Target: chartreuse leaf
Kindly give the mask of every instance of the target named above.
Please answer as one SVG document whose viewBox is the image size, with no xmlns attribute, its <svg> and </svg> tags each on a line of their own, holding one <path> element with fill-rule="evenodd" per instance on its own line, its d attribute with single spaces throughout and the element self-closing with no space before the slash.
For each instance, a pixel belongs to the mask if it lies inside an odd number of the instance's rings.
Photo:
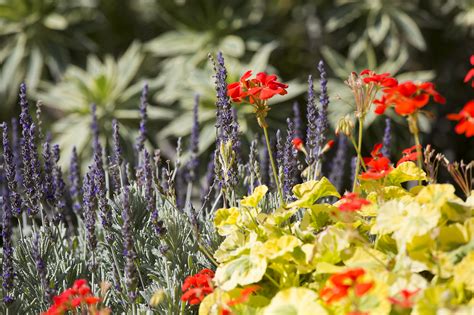
<svg viewBox="0 0 474 315">
<path fill-rule="evenodd" d="M 226 305 L 226 302 L 230 300 L 232 291 L 226 292 L 222 290 L 216 289 L 214 292 L 208 295 L 204 298 L 200 304 L 199 309 L 199 315 L 221 315 L 223 310 Z"/>
<path fill-rule="evenodd" d="M 423 187 L 419 192 L 415 198 L 415 200 L 421 204 L 426 203 L 430 203 L 436 207 L 441 208 L 448 200 L 456 198 L 455 193 L 455 189 L 452 185 L 448 184 L 430 184 L 430 185 Z"/>
<path fill-rule="evenodd" d="M 312 315 L 317 314 L 323 315 L 328 313 L 317 301 L 318 295 L 313 291 L 306 288 L 295 287 L 293 288 L 285 289 L 276 294 L 272 299 L 269 305 L 263 310 L 263 315 Z"/>
<path fill-rule="evenodd" d="M 252 254 L 248 255 L 243 255 L 238 258 L 221 265 L 217 268 L 214 279 L 218 286 L 225 290 L 231 290 L 239 285 L 242 286 L 259 282 L 263 277 L 266 271 L 267 265 L 267 261 L 263 256 Z"/>
<path fill-rule="evenodd" d="M 348 259 L 344 261 L 344 264 L 349 267 L 357 267 L 364 268 L 370 270 L 374 272 L 381 272 L 385 271 L 388 263 L 388 259 L 385 254 L 375 249 L 369 248 L 356 247 L 352 256 Z"/>
<path fill-rule="evenodd" d="M 256 187 L 251 195 L 244 197 L 241 202 L 241 206 L 252 207 L 257 207 L 259 202 L 261 201 L 267 192 L 268 191 L 268 187 L 264 185 L 263 185 Z"/>
<path fill-rule="evenodd" d="M 215 216 L 214 220 L 214 224 L 217 228 L 219 234 L 223 236 L 228 235 L 238 229 L 237 223 L 240 216 L 240 212 L 239 208 L 231 207 L 233 208 L 222 208 L 217 210 Z"/>
<path fill-rule="evenodd" d="M 329 223 L 331 213 L 337 213 L 338 209 L 335 206 L 327 204 L 315 204 L 307 209 L 304 216 L 303 221 L 304 223 L 307 219 L 309 225 L 316 230 L 318 230 L 325 226 Z"/>
<path fill-rule="evenodd" d="M 205 297 L 201 303 L 199 309 L 199 315 L 222 315 L 223 308 L 229 310 L 228 302 L 232 300 L 238 300 L 242 298 L 242 288 L 236 288 L 227 292 L 217 288 L 213 293 Z M 258 309 L 268 305 L 269 301 L 266 297 L 257 294 L 257 295 L 251 294 L 246 301 L 232 306 L 232 314 L 252 315 L 257 314 Z"/>
<path fill-rule="evenodd" d="M 442 226 L 439 231 L 439 235 L 437 238 L 439 245 L 439 249 L 445 251 L 449 251 L 457 248 L 460 246 L 465 244 L 469 242 L 469 237 L 468 232 L 465 226 L 459 223 L 455 223 L 447 226 Z"/>
<path fill-rule="evenodd" d="M 426 180 L 426 173 L 421 169 L 417 167 L 415 163 L 408 161 L 401 164 L 389 173 L 387 177 L 387 185 L 400 185 L 401 183 L 409 181 Z"/>
<path fill-rule="evenodd" d="M 259 254 L 269 259 L 275 259 L 284 255 L 287 253 L 291 253 L 295 248 L 299 247 L 303 243 L 299 239 L 292 235 L 284 235 L 278 238 L 272 238 L 263 244 L 263 246 L 258 249 Z"/>
<path fill-rule="evenodd" d="M 424 204 L 422 205 L 416 202 L 405 199 L 404 201 L 400 200 L 392 200 L 382 205 L 379 209 L 379 214 L 376 218 L 375 223 L 371 230 L 371 234 L 388 234 L 393 233 L 393 238 L 400 244 L 405 244 L 410 242 L 416 235 L 422 235 L 426 233 L 436 226 L 441 216 L 440 210 L 430 204 Z"/>
<path fill-rule="evenodd" d="M 297 206 L 302 208 L 309 207 L 315 204 L 317 200 L 323 197 L 331 196 L 340 197 L 339 193 L 338 193 L 336 188 L 331 184 L 327 178 L 323 177 L 321 180 L 317 181 L 313 180 L 294 186 L 293 190 L 292 190 L 297 199 L 295 202 L 288 204 L 288 207 L 295 207 Z"/>
<path fill-rule="evenodd" d="M 245 252 L 249 252 L 252 247 L 259 243 L 257 240 L 257 235 L 254 231 L 247 235 L 240 231 L 236 231 L 226 237 L 214 254 L 214 256 L 218 262 L 224 262 L 234 258 Z"/>
<path fill-rule="evenodd" d="M 464 284 L 466 289 L 474 292 L 474 250 L 464 257 L 464 258 L 461 262 L 454 267 L 454 282 L 460 283 Z"/>
<path fill-rule="evenodd" d="M 316 254 L 318 261 L 323 261 L 335 264 L 341 261 L 341 257 L 340 256 L 342 251 L 350 247 L 350 232 L 342 228 L 334 226 L 330 226 L 318 235 L 317 241 L 318 245 L 316 249 L 317 253 Z"/>
</svg>

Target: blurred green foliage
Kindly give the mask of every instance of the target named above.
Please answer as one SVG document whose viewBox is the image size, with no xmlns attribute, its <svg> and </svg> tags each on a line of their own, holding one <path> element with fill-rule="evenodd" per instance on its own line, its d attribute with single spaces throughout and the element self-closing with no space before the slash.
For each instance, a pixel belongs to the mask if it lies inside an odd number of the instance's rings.
<svg viewBox="0 0 474 315">
<path fill-rule="evenodd" d="M 229 71 L 229 81 L 235 80 L 247 69 L 275 72 L 292 87 L 288 97 L 279 99 L 287 105 L 292 98 L 305 105 L 305 84 L 308 74 L 318 75 L 315 66 L 319 59 L 325 60 L 330 71 L 331 118 L 352 110 L 347 106 L 343 79 L 351 72 L 368 68 L 395 73 L 399 79 L 432 79 L 448 100 L 447 106 L 436 108 L 437 116 L 433 129 L 425 128 L 425 139 L 455 158 L 471 158 L 462 137 L 450 133 L 449 137 L 438 137 L 449 132 L 452 126 L 443 118 L 446 113 L 458 110 L 468 99 L 470 90 L 463 85 L 462 79 L 469 66 L 468 57 L 474 50 L 474 4 L 472 0 L 264 0 L 195 0 L 126 0 L 118 2 L 111 0 L 0 0 L 0 120 L 6 120 L 18 112 L 16 96 L 20 81 L 25 80 L 34 98 L 44 101 L 49 122 L 53 122 L 56 135 L 67 153 L 72 144 L 82 146 L 89 140 L 87 132 L 77 133 L 87 125 L 90 102 L 97 103 L 100 127 L 108 131 L 112 117 L 117 117 L 125 126 L 123 136 L 132 139 L 137 125 L 139 93 L 145 81 L 149 84 L 151 92 L 149 114 L 150 142 L 159 146 L 166 156 L 173 155 L 176 137 L 189 135 L 191 127 L 193 95 L 201 94 L 200 115 L 202 139 L 199 150 L 204 151 L 213 143 L 215 94 L 212 84 L 212 67 L 206 55 L 223 51 Z M 255 124 L 247 109 L 238 107 L 244 139 L 252 139 Z M 285 119 L 291 112 L 291 106 L 280 105 L 270 115 L 273 128 L 284 128 Z M 374 137 L 381 137 L 380 122 L 373 127 Z M 406 127 L 397 123 L 394 127 L 397 133 L 405 131 Z"/>
</svg>

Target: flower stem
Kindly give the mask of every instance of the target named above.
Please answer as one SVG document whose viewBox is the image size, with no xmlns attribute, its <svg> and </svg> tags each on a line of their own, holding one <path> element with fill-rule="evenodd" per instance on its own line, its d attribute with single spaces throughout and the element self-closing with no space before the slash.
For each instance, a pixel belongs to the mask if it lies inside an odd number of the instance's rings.
<svg viewBox="0 0 474 315">
<path fill-rule="evenodd" d="M 358 139 L 358 143 L 356 149 L 357 153 L 357 157 L 355 173 L 354 178 L 353 187 L 352 191 L 354 192 L 356 190 L 357 182 L 358 177 L 360 169 L 360 165 L 362 160 L 361 152 L 362 144 L 362 139 L 363 125 L 364 117 L 359 117 L 359 122 Z"/>
<path fill-rule="evenodd" d="M 280 199 L 282 206 L 284 203 L 283 194 L 282 192 L 277 170 L 274 160 L 270 144 L 270 142 L 268 134 L 267 127 L 262 127 L 263 129 L 267 147 L 274 177 Z"/>
<path fill-rule="evenodd" d="M 423 170 L 421 145 L 419 135 L 419 130 L 417 122 L 417 116 L 416 114 L 417 113 L 413 114 L 408 117 L 409 129 L 410 131 L 413 135 L 416 147 L 417 157 L 417 164 L 418 168 L 422 170 L 422 168 Z M 420 184 L 421 186 L 422 182 L 420 179 L 418 182 L 419 186 Z"/>
</svg>

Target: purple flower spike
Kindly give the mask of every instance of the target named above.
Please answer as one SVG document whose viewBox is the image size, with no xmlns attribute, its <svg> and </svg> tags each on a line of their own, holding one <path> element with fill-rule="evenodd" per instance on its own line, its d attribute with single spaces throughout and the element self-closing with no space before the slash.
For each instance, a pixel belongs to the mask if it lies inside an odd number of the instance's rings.
<svg viewBox="0 0 474 315">
<path fill-rule="evenodd" d="M 48 133 L 45 140 L 42 153 L 44 166 L 43 171 L 44 169 L 44 177 L 42 185 L 43 189 L 42 190 L 44 199 L 49 202 L 54 203 L 54 190 L 53 181 L 53 159 L 52 155 L 50 141 L 51 143 L 51 135 L 52 134 Z"/>
<path fill-rule="evenodd" d="M 136 140 L 136 144 L 137 156 L 139 156 L 144 147 L 144 143 L 146 139 L 147 135 L 146 125 L 147 121 L 147 110 L 148 100 L 147 102 L 149 89 L 147 83 L 145 83 L 144 88 L 143 86 L 142 93 L 140 99 L 140 116 L 139 135 Z"/>
<path fill-rule="evenodd" d="M 327 90 L 327 76 L 323 61 L 321 60 L 318 65 L 318 69 L 320 73 L 320 105 L 321 105 L 319 113 L 316 124 L 317 143 L 317 147 L 318 153 L 316 159 L 319 163 L 319 167 L 322 162 L 322 150 L 324 146 L 326 141 L 329 124 L 328 119 L 328 112 L 329 98 Z"/>
<path fill-rule="evenodd" d="M 125 281 L 130 300 L 133 302 L 137 297 L 137 272 L 135 264 L 136 254 L 134 250 L 132 220 L 131 216 L 130 201 L 130 194 L 129 187 L 125 186 L 123 190 L 122 203 L 122 216 L 123 224 L 122 229 L 123 243 L 125 262 L 125 266 L 124 270 L 125 276 Z"/>
<path fill-rule="evenodd" d="M 297 159 L 297 152 L 293 146 L 292 141 L 295 137 L 296 132 L 295 131 L 293 122 L 289 117 L 287 120 L 288 129 L 287 130 L 287 136 L 284 149 L 283 174 L 283 190 L 284 196 L 288 199 L 291 195 L 291 191 L 294 185 L 298 184 Z"/>
<path fill-rule="evenodd" d="M 338 191 L 342 193 L 342 188 L 344 176 L 344 170 L 346 165 L 347 143 L 347 137 L 341 133 L 338 138 L 338 145 L 335 157 L 332 162 L 331 171 L 329 177 L 330 182 L 335 186 Z"/>
<path fill-rule="evenodd" d="M 9 143 L 8 132 L 8 128 L 6 123 L 2 123 L 1 128 L 3 128 L 3 159 L 5 176 L 7 181 L 8 188 L 12 211 L 15 216 L 19 217 L 21 213 L 21 209 L 22 203 L 21 196 L 18 192 L 17 188 L 16 173 L 16 167 L 12 150 Z"/>
<path fill-rule="evenodd" d="M 13 289 L 14 285 L 14 275 L 13 252 L 14 252 L 12 244 L 12 221 L 11 223 L 12 215 L 11 211 L 10 198 L 8 190 L 7 188 L 6 191 L 3 195 L 3 206 L 2 229 L 2 238 L 3 242 L 2 247 L 3 251 L 2 264 L 2 286 L 5 291 L 4 298 L 4 302 L 7 303 L 13 302 L 13 298 L 10 294 Z"/>
<path fill-rule="evenodd" d="M 295 101 L 293 104 L 293 110 L 294 120 L 293 118 L 295 129 L 295 136 L 301 139 L 303 139 L 303 126 L 302 121 L 300 108 L 299 103 Z"/>
<path fill-rule="evenodd" d="M 89 170 L 84 177 L 83 184 L 83 188 L 84 192 L 83 197 L 84 222 L 86 229 L 86 234 L 87 246 L 89 251 L 95 251 L 97 244 L 97 238 L 95 234 L 95 224 L 96 220 L 95 207 L 95 200 L 96 196 L 94 181 L 94 173 L 92 169 Z"/>
<path fill-rule="evenodd" d="M 384 132 L 383 141 L 382 154 L 387 157 L 390 157 L 391 136 L 391 122 L 390 118 L 386 118 L 385 120 L 385 124 L 386 123 Z"/>
<path fill-rule="evenodd" d="M 80 185 L 81 178 L 80 173 L 79 162 L 76 148 L 74 145 L 72 152 L 70 164 L 69 179 L 70 187 L 69 191 L 73 202 L 73 211 L 77 214 L 79 214 L 81 209 L 80 197 L 82 194 L 82 188 Z"/>
<path fill-rule="evenodd" d="M 308 85 L 307 108 L 307 122 L 306 143 L 308 150 L 308 154 L 306 160 L 307 164 L 311 165 L 314 163 L 317 152 L 317 126 L 318 110 L 316 104 L 314 90 L 313 80 L 311 75 L 309 75 L 308 80 Z"/>
</svg>

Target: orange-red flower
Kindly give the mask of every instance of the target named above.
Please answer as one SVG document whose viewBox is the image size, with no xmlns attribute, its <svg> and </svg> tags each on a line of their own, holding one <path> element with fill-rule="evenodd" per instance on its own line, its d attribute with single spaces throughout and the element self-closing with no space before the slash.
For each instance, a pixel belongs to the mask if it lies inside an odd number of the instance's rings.
<svg viewBox="0 0 474 315">
<path fill-rule="evenodd" d="M 390 76 L 390 73 L 387 73 L 377 74 L 373 71 L 368 69 L 364 69 L 360 74 L 361 78 L 363 76 L 365 76 L 362 81 L 367 84 L 373 83 L 381 87 L 387 88 L 394 87 L 398 85 L 398 81 L 394 78 Z"/>
<path fill-rule="evenodd" d="M 380 179 L 388 175 L 393 169 L 389 159 L 381 154 L 380 151 L 383 146 L 381 143 L 375 145 L 371 153 L 371 157 L 367 157 L 363 158 L 364 162 L 367 167 L 367 171 L 361 174 L 359 178 L 366 180 L 375 180 Z"/>
<path fill-rule="evenodd" d="M 357 193 L 346 193 L 340 200 L 342 203 L 339 204 L 338 209 L 341 211 L 347 211 L 352 212 L 360 210 L 363 206 L 367 205 L 371 205 L 369 201 L 363 198 L 359 198 Z"/>
<path fill-rule="evenodd" d="M 393 297 L 389 297 L 388 299 L 392 304 L 397 305 L 403 308 L 412 308 L 415 302 L 411 299 L 419 292 L 419 289 L 413 290 L 415 291 L 410 291 L 406 289 L 401 290 L 399 293 L 400 298 Z"/>
<path fill-rule="evenodd" d="M 303 145 L 303 140 L 300 138 L 297 137 L 292 140 L 292 144 L 295 149 L 299 151 L 302 149 L 304 144 Z"/>
<path fill-rule="evenodd" d="M 269 75 L 264 72 L 259 73 L 251 80 L 252 71 L 248 70 L 241 78 L 239 82 L 235 82 L 228 85 L 228 96 L 230 96 L 234 102 L 240 103 L 244 100 L 252 104 L 269 99 L 278 94 L 283 95 L 287 94 L 286 88 L 288 88 L 288 85 L 277 81 L 277 75 Z"/>
<path fill-rule="evenodd" d="M 451 120 L 459 121 L 455 128 L 455 132 L 459 134 L 465 134 L 466 137 L 470 137 L 474 136 L 474 100 L 472 100 L 467 103 L 459 113 L 455 114 L 450 114 L 446 117 Z"/>
<path fill-rule="evenodd" d="M 328 280 L 325 287 L 320 291 L 320 296 L 326 303 L 330 304 L 338 301 L 342 299 L 348 295 L 351 290 L 358 298 L 364 295 L 374 286 L 374 281 L 364 282 L 362 279 L 365 274 L 365 270 L 361 268 L 353 268 L 343 272 L 332 275 Z"/>
<path fill-rule="evenodd" d="M 409 115 L 414 113 L 428 104 L 431 96 L 435 102 L 442 104 L 446 102 L 445 98 L 435 90 L 434 84 L 430 82 L 427 82 L 416 84 L 410 81 L 408 81 L 397 85 L 397 86 L 385 89 L 382 98 L 373 102 L 377 105 L 374 113 L 383 114 L 388 107 L 393 106 L 397 114 L 402 115 Z"/>
<path fill-rule="evenodd" d="M 66 313 L 66 312 L 74 310 L 78 307 L 82 306 L 87 307 L 92 306 L 92 308 L 88 310 L 88 314 L 99 314 L 95 307 L 101 300 L 101 298 L 93 296 L 90 288 L 88 285 L 87 280 L 81 279 L 75 281 L 72 287 L 67 289 L 57 296 L 53 296 L 53 305 L 42 315 L 61 315 Z"/>
<path fill-rule="evenodd" d="M 420 149 L 421 149 L 421 145 L 415 145 L 411 147 L 403 150 L 402 153 L 402 157 L 396 164 L 396 166 L 404 162 L 411 161 L 416 161 L 421 154 L 422 153 L 417 150 Z"/>
<path fill-rule="evenodd" d="M 192 276 L 188 276 L 185 280 L 182 286 L 182 290 L 183 294 L 181 298 L 182 301 L 185 301 L 192 305 L 199 304 L 203 300 L 205 296 L 213 292 L 213 288 L 211 282 L 214 276 L 214 272 L 209 269 L 203 269 L 198 273 Z"/>
<path fill-rule="evenodd" d="M 466 75 L 464 79 L 464 82 L 467 83 L 470 81 L 473 80 L 472 81 L 471 84 L 473 88 L 474 86 L 474 80 L 471 79 L 473 79 L 474 77 L 474 68 L 471 68 Z M 474 55 L 471 55 L 470 60 L 471 65 L 474 66 Z"/>
</svg>

